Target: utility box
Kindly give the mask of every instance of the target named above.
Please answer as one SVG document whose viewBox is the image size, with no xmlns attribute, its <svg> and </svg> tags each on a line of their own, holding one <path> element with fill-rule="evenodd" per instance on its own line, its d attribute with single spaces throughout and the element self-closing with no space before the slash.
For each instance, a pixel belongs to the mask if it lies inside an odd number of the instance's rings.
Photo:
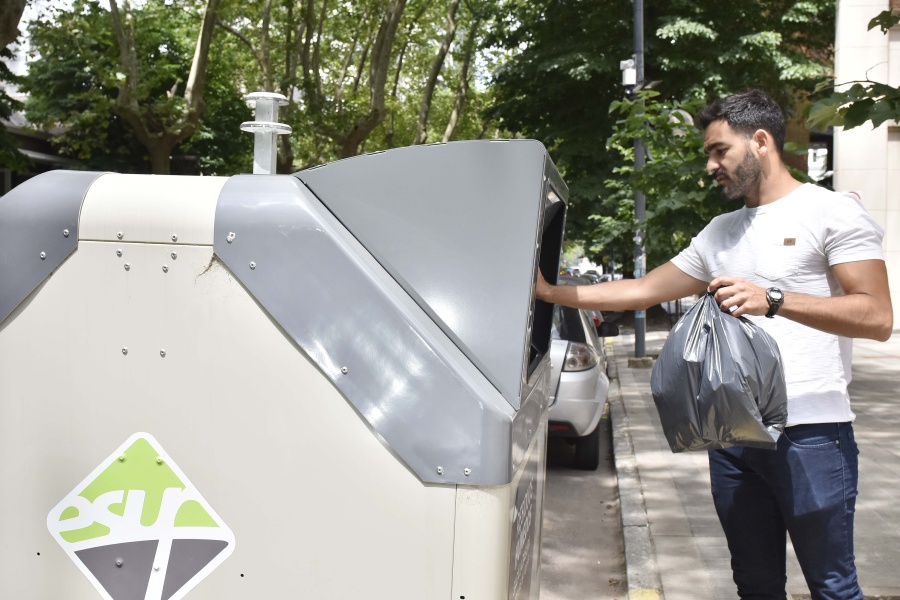
<svg viewBox="0 0 900 600">
<path fill-rule="evenodd" d="M 536 273 L 555 281 L 560 256 L 567 190 L 542 145 L 532 140 L 462 142 L 405 148 L 347 159 L 291 175 L 242 175 L 229 178 L 128 175 L 59 171 L 37 176 L 0 198 L 0 453 L 4 492 L 0 497 L 0 597 L 36 600 L 139 600 L 296 598 L 389 600 L 538 599 L 552 307 L 534 299 Z"/>
</svg>

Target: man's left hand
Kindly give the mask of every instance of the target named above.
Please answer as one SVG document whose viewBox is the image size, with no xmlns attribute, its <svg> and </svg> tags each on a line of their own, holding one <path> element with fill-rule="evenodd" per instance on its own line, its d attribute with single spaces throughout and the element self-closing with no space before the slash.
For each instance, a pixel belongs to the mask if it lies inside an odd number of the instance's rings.
<svg viewBox="0 0 900 600">
<path fill-rule="evenodd" d="M 769 305 L 766 296 L 766 290 L 743 279 L 726 276 L 719 276 L 709 284 L 708 291 L 714 294 L 715 299 L 722 310 L 736 316 L 749 315 L 764 316 L 769 311 Z"/>
</svg>

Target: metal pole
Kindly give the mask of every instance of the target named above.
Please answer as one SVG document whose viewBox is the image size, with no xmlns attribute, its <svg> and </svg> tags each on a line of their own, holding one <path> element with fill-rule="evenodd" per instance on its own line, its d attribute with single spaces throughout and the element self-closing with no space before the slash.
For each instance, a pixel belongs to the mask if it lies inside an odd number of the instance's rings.
<svg viewBox="0 0 900 600">
<path fill-rule="evenodd" d="M 635 216 L 637 223 L 634 253 L 635 257 L 634 272 L 635 279 L 645 275 L 646 265 L 646 259 L 644 247 L 645 205 L 645 195 L 636 189 L 635 198 Z M 634 36 L 636 79 L 636 88 L 640 88 L 644 81 L 644 44 L 643 21 L 643 0 L 634 0 Z M 646 322 L 646 314 L 644 310 L 635 311 L 634 317 L 635 335 L 635 358 L 644 358 L 646 354 L 645 342 Z M 645 162 L 645 155 L 641 138 L 636 138 L 634 142 L 635 158 L 635 174 L 641 170 Z"/>
</svg>

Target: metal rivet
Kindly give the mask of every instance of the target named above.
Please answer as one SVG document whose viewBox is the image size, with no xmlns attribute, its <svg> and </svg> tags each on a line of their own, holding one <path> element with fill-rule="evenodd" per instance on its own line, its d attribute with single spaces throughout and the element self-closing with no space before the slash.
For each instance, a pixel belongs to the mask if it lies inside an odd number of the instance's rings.
<svg viewBox="0 0 900 600">
<path fill-rule="evenodd" d="M 167 265 L 163 265 L 162 269 L 164 273 L 167 273 L 168 271 L 168 267 Z"/>
<path fill-rule="evenodd" d="M 177 234 L 172 234 L 171 239 L 174 242 L 176 242 L 178 237 Z"/>
<path fill-rule="evenodd" d="M 348 367 L 344 366 L 341 368 L 341 372 L 344 374 L 347 374 L 349 370 Z"/>
<path fill-rule="evenodd" d="M 154 571 L 159 571 L 160 569 L 161 568 L 157 565 L 156 565 L 153 567 Z"/>
<path fill-rule="evenodd" d="M 464 474 L 465 476 L 469 476 L 471 474 L 471 470 L 469 468 L 465 468 L 464 470 Z"/>
<path fill-rule="evenodd" d="M 840 445 L 840 440 L 836 440 L 835 443 L 836 445 Z"/>
<path fill-rule="evenodd" d="M 118 459 L 120 462 L 124 462 L 126 460 L 126 456 L 123 454 L 119 456 Z"/>
<path fill-rule="evenodd" d="M 163 350 L 160 350 L 160 356 L 164 358 L 166 356 L 166 352 L 163 348 Z"/>
<path fill-rule="evenodd" d="M 118 567 L 122 567 L 124 562 L 121 558 L 117 558 L 115 561 L 116 566 Z"/>
<path fill-rule="evenodd" d="M 45 252 L 41 252 L 40 255 L 41 260 L 45 260 L 47 255 L 46 254 Z"/>
<path fill-rule="evenodd" d="M 128 349 L 127 347 L 123 347 L 122 349 L 122 353 L 123 355 L 127 355 L 128 353 Z"/>
<path fill-rule="evenodd" d="M 123 240 L 123 232 L 118 232 L 117 234 L 117 238 L 121 240 L 122 238 Z"/>
<path fill-rule="evenodd" d="M 117 249 L 116 252 L 117 257 L 121 257 L 123 254 L 122 250 L 121 249 Z"/>
<path fill-rule="evenodd" d="M 173 252 L 172 251 L 171 255 L 170 255 L 173 260 L 177 259 L 177 253 Z"/>
<path fill-rule="evenodd" d="M 439 466 L 437 468 L 437 472 L 439 475 L 443 474 L 444 470 L 443 467 Z"/>
<path fill-rule="evenodd" d="M 130 269 L 130 265 L 129 263 L 125 263 L 124 265 L 124 269 L 127 271 L 131 270 Z"/>
<path fill-rule="evenodd" d="M 68 229 L 65 229 L 63 232 L 64 237 L 69 237 L 70 233 Z"/>
<path fill-rule="evenodd" d="M 250 262 L 249 265 L 250 269 L 253 270 L 256 268 L 256 263 L 254 262 Z"/>
<path fill-rule="evenodd" d="M 159 465 L 163 464 L 163 460 L 161 456 L 160 458 L 159 455 L 156 459 L 156 463 Z"/>
<path fill-rule="evenodd" d="M 229 244 L 233 242 L 236 236 L 237 235 L 233 232 L 229 232 L 227 235 L 226 240 Z"/>
</svg>

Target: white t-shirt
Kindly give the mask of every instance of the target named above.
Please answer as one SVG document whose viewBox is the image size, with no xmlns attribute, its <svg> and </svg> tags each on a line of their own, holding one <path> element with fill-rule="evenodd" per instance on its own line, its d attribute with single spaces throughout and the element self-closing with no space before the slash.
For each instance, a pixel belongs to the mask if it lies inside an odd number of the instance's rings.
<svg viewBox="0 0 900 600">
<path fill-rule="evenodd" d="M 883 258 L 882 244 L 883 230 L 865 210 L 858 198 L 829 191 L 811 184 L 805 184 L 788 195 L 772 203 L 755 208 L 743 208 L 713 219 L 672 262 L 686 274 L 707 282 L 721 275 L 739 277 L 764 288 L 777 287 L 784 291 L 826 297 L 844 295 L 830 267 L 842 263 Z M 847 388 L 851 378 L 852 339 L 823 332 L 777 316 L 773 318 L 747 316 L 777 341 L 784 365 L 788 400 L 788 426 L 801 424 L 850 421 L 854 419 Z"/>
</svg>

